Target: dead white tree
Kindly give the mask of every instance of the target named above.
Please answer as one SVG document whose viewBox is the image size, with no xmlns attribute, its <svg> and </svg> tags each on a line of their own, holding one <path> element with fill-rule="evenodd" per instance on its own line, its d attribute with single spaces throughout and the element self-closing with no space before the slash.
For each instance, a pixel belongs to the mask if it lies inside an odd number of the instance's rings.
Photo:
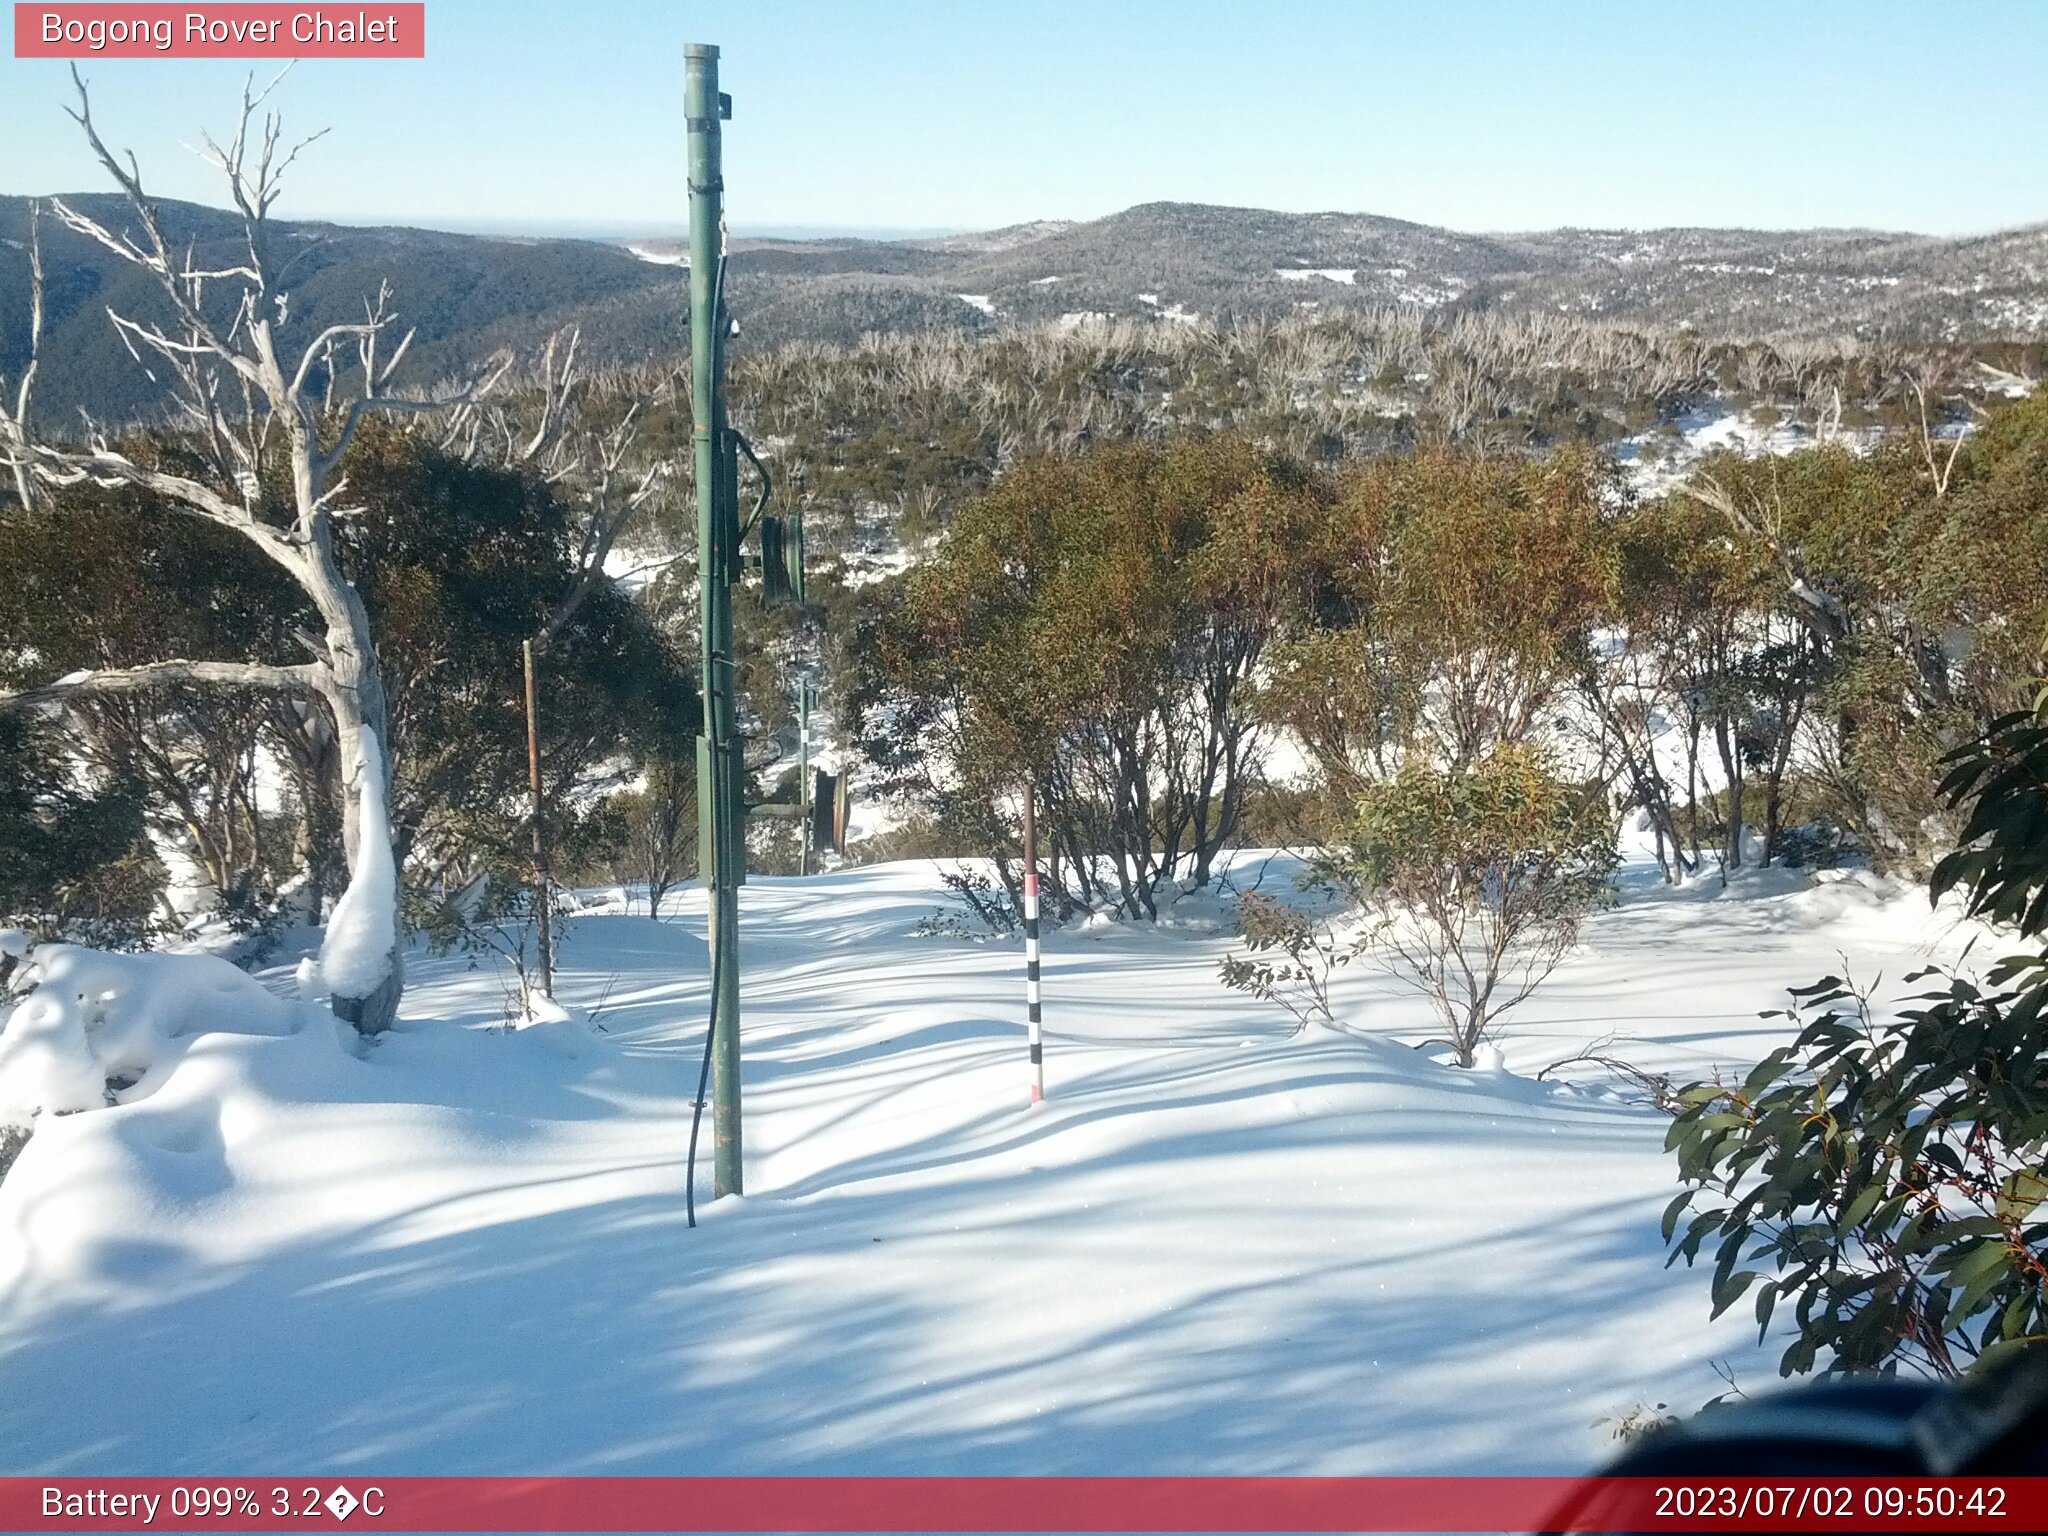
<svg viewBox="0 0 2048 1536">
<path fill-rule="evenodd" d="M 172 512 L 232 529 L 288 575 L 319 616 L 320 632 L 300 635 L 310 659 L 294 667 L 173 659 L 139 667 L 75 674 L 50 687 L 0 697 L 0 710 L 87 695 L 169 686 L 211 686 L 282 693 L 321 701 L 335 728 L 349 885 L 330 922 L 324 962 L 337 1013 L 367 1034 L 389 1027 L 403 986 L 396 866 L 389 841 L 388 797 L 392 763 L 385 688 L 368 611 L 337 560 L 335 525 L 352 514 L 340 469 L 363 418 L 376 411 L 425 412 L 479 396 L 492 380 L 444 400 L 394 395 L 389 388 L 412 337 L 386 345 L 395 323 L 387 284 L 366 306 L 363 320 L 326 326 L 291 357 L 282 346 L 291 306 L 272 247 L 269 214 L 290 164 L 318 134 L 287 148 L 275 113 L 256 114 L 278 82 L 243 92 L 236 132 L 225 146 L 206 136 L 204 156 L 223 173 L 241 224 L 240 249 L 216 266 L 174 248 L 132 153 L 117 158 L 97 130 L 86 85 L 73 68 L 78 106 L 69 109 L 101 165 L 124 194 L 135 228 L 121 230 L 57 199 L 51 207 L 64 228 L 90 239 L 151 278 L 168 318 L 107 313 L 130 352 L 154 377 L 164 368 L 181 443 L 204 468 L 175 472 L 151 450 L 123 451 L 90 419 L 78 441 L 46 437 L 30 420 L 34 351 L 12 405 L 0 394 L 0 444 L 25 504 L 42 488 L 86 483 L 141 490 Z M 40 343 L 40 303 L 33 305 L 33 343 Z"/>
<path fill-rule="evenodd" d="M 1918 411 L 1922 455 L 1936 498 L 1944 497 L 1947 493 L 1966 434 L 1960 429 L 1954 431 L 1947 442 L 1945 454 L 1938 449 L 1938 429 L 1930 417 L 1926 382 L 1919 370 L 1908 374 L 1908 386 L 1915 399 Z M 1965 399 L 1965 405 L 1981 414 L 1981 409 Z"/>
<path fill-rule="evenodd" d="M 5 379 L 0 379 L 0 447 L 12 449 L 24 443 L 42 339 L 44 319 L 45 281 L 40 238 L 41 203 L 32 199 L 29 205 L 30 323 L 29 356 L 11 408 L 6 399 Z M 12 450 L 9 454 L 17 496 L 24 509 L 32 502 L 33 484 L 27 460 Z"/>
</svg>

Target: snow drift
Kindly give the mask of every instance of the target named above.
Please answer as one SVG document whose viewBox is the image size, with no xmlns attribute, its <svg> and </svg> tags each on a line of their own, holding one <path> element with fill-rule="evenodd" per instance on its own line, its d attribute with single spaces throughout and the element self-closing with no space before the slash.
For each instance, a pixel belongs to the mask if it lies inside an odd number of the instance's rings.
<svg viewBox="0 0 2048 1536">
<path fill-rule="evenodd" d="M 1028 1108 L 1019 946 L 916 937 L 944 891 L 927 865 L 749 882 L 743 901 L 749 1195 L 682 1219 L 682 1163 L 706 1001 L 701 892 L 681 892 L 662 921 L 613 913 L 575 919 L 562 943 L 562 997 L 601 1016 L 508 1029 L 507 982 L 461 957 L 415 957 L 409 1017 L 370 1045 L 292 992 L 289 961 L 257 981 L 148 958 L 69 960 L 60 1012 L 21 1034 L 144 1072 L 109 1108 L 44 1116 L 0 1192 L 0 1472 L 190 1472 L 282 1465 L 312 1473 L 1564 1473 L 1607 1453 L 1600 1420 L 1652 1401 L 1689 1409 L 1722 1389 L 1720 1361 L 1751 1391 L 1772 1381 L 1776 1353 L 1744 1315 L 1708 1322 L 1707 1276 L 1664 1266 L 1657 1217 L 1675 1187 L 1660 1116 L 1599 1075 L 1535 1082 L 1540 1068 L 1604 1038 L 1641 1067 L 1695 1075 L 1752 1062 L 1782 1038 L 1783 987 L 1847 965 L 1862 979 L 1951 955 L 1961 936 L 1930 924 L 1923 893 L 1772 871 L 1670 891 L 1640 858 L 1623 872 L 1623 899 L 1504 1032 L 1487 1071 L 1458 1071 L 1411 1047 L 1432 1032 L 1415 1000 L 1356 966 L 1338 979 L 1339 1030 L 1309 1030 L 1220 986 L 1206 894 L 1183 925 L 1100 924 L 1047 936 L 1047 1108 Z"/>
<path fill-rule="evenodd" d="M 39 1113 L 52 1116 L 94 1109 L 152 1092 L 196 1037 L 210 1033 L 277 1036 L 293 1033 L 305 1024 L 305 1015 L 230 963 L 209 955 L 113 954 L 67 945 L 45 945 L 30 951 L 14 987 L 27 992 L 0 1030 L 0 1123 L 28 1128 Z"/>
</svg>

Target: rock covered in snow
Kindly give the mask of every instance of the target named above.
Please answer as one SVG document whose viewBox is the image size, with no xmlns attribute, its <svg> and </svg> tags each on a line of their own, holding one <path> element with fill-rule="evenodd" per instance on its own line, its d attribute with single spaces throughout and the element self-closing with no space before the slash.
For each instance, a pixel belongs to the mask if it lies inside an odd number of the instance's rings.
<svg viewBox="0 0 2048 1536">
<path fill-rule="evenodd" d="M 68 945 L 43 945 L 31 952 L 23 978 L 26 992 L 0 1027 L 0 1124 L 27 1126 L 36 1116 L 100 1108 L 108 1103 L 108 1081 L 138 1081 L 164 1066 L 191 1038 L 210 1032 L 281 1036 L 298 1030 L 300 1014 L 227 961 L 205 954 L 114 954 Z"/>
</svg>

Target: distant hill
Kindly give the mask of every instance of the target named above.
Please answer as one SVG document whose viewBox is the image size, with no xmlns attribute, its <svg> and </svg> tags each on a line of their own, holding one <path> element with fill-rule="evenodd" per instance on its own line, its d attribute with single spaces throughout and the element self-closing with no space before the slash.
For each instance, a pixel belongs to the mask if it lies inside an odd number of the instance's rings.
<svg viewBox="0 0 2048 1536">
<path fill-rule="evenodd" d="M 849 341 L 868 331 L 940 328 L 966 331 L 1092 313 L 1217 321 L 1347 304 L 1556 311 L 1724 335 L 1888 337 L 1902 341 L 2048 337 L 2048 225 L 1962 240 L 1851 230 L 1760 231 L 1694 229 L 1468 234 L 1369 215 L 1290 213 L 1156 202 L 1088 223 L 1045 222 L 933 239 L 760 239 L 735 242 L 729 283 L 745 346 L 802 338 Z M 588 356 L 615 362 L 671 355 L 683 347 L 686 319 L 681 243 L 669 237 L 618 245 L 285 221 L 276 227 L 281 249 L 293 251 L 287 338 L 360 313 L 362 300 L 388 279 L 406 324 L 417 327 L 411 376 L 417 381 L 460 373 L 503 344 L 526 345 L 571 318 L 583 324 Z M 151 410 L 157 395 L 106 322 L 105 308 L 153 314 L 154 298 L 138 275 L 96 245 L 44 221 L 49 311 L 40 409 L 61 419 L 83 405 L 112 420 Z M 0 197 L 0 373 L 18 372 L 27 344 L 26 202 Z M 239 229 L 231 215 L 195 204 L 164 203 L 167 228 L 204 257 L 231 252 Z M 120 228 L 129 221 L 118 199 L 95 193 L 71 201 Z"/>
<path fill-rule="evenodd" d="M 615 246 L 583 241 L 477 237 L 403 228 L 358 228 L 319 223 L 281 222 L 275 226 L 278 251 L 288 253 L 289 314 L 283 336 L 308 340 L 329 322 L 361 317 L 364 300 L 388 279 L 404 324 L 417 329 L 409 376 L 422 380 L 460 371 L 507 342 L 523 342 L 566 318 L 607 313 L 623 299 L 649 314 L 660 313 L 677 274 L 646 263 Z M 106 308 L 144 317 L 162 314 L 161 302 L 144 275 L 46 214 L 42 226 L 47 281 L 45 358 L 37 393 L 45 419 L 69 417 L 80 405 L 116 421 L 148 409 L 158 396 L 107 322 Z M 0 198 L 0 371 L 14 376 L 26 355 L 28 317 L 27 203 L 22 198 Z M 164 202 L 159 208 L 170 239 L 191 244 L 201 260 L 233 258 L 241 234 L 235 216 L 198 205 Z M 134 223 L 124 201 L 110 194 L 69 198 L 73 205 L 121 231 Z"/>
</svg>

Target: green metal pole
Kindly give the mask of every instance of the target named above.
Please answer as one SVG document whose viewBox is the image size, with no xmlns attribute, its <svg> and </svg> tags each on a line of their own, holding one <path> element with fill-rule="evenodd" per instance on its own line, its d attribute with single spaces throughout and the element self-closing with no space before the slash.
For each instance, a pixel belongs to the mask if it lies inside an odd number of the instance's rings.
<svg viewBox="0 0 2048 1536">
<path fill-rule="evenodd" d="M 703 726 L 699 742 L 700 869 L 707 889 L 708 937 L 716 986 L 712 1000 L 715 1197 L 743 1193 L 739 1017 L 738 888 L 744 877 L 741 792 L 733 692 L 732 586 L 738 572 L 738 519 L 735 450 L 727 430 L 724 361 L 726 325 L 721 282 L 724 243 L 721 120 L 730 109 L 718 88 L 718 48 L 694 43 L 686 49 L 693 431 L 698 515 Z"/>
</svg>

